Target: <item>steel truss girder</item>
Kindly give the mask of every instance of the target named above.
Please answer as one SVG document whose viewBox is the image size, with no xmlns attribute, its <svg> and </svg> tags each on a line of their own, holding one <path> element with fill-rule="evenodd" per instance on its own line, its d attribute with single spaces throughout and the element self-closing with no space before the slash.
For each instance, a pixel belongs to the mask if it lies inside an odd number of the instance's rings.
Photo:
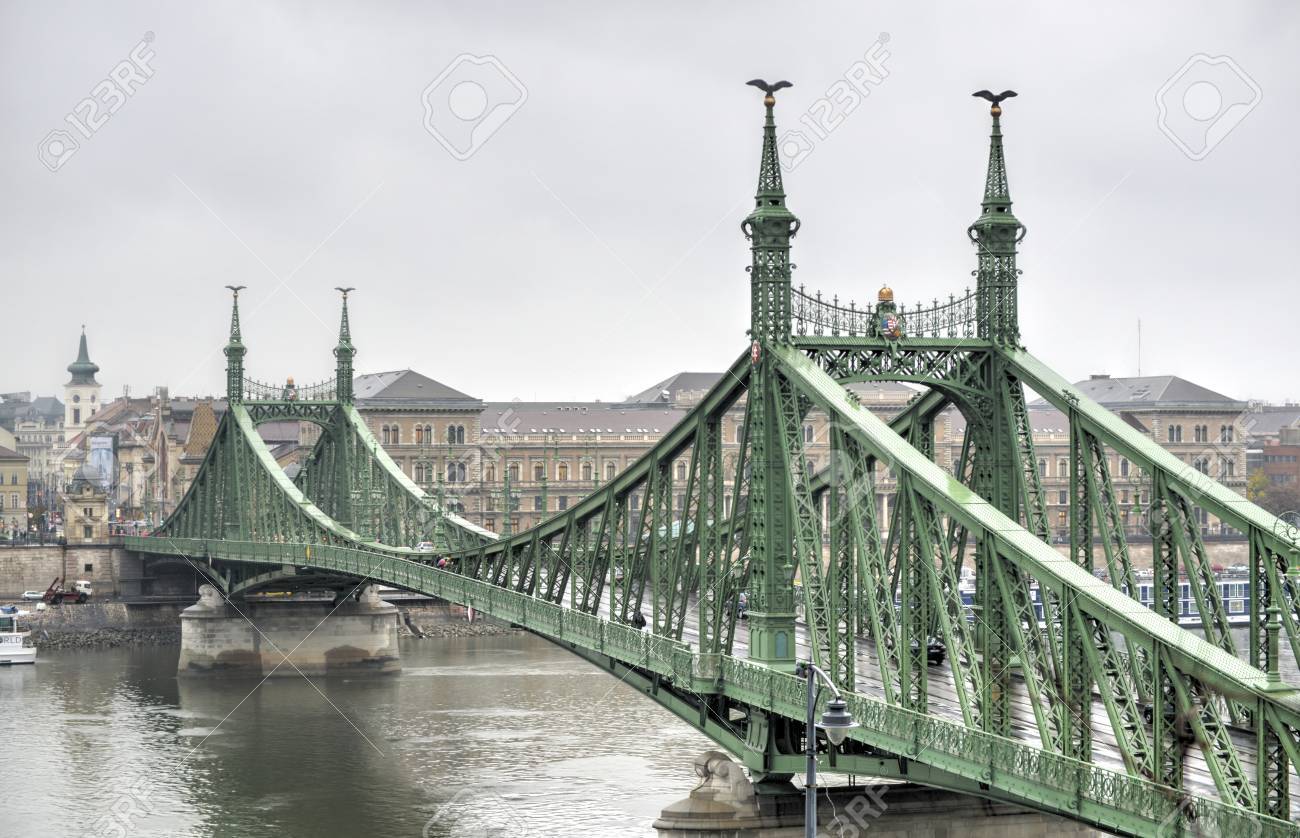
<svg viewBox="0 0 1300 838">
<path fill-rule="evenodd" d="M 1200 684 L 1195 702 L 1201 708 L 1214 706 L 1205 696 L 1209 693 L 1265 702 L 1271 711 L 1279 714 L 1283 728 L 1293 728 L 1300 715 L 1292 690 L 1272 698 L 1265 673 L 1247 670 L 1230 654 L 1153 615 L 1134 610 L 1126 597 L 1072 563 L 1063 563 L 1055 551 L 1015 525 L 981 499 L 960 486 L 853 401 L 837 385 L 796 352 L 781 354 L 782 374 L 826 412 L 850 419 L 845 428 L 873 455 L 887 457 L 912 480 L 915 490 L 972 529 L 981 548 L 991 552 L 1001 573 L 1005 601 L 1016 602 L 1014 580 L 1004 571 L 1012 567 L 1022 578 L 1032 574 L 1042 585 L 1070 591 L 1078 616 L 1069 613 L 1070 620 L 1091 619 L 1124 636 L 1128 647 L 1147 644 L 1158 680 L 1151 689 L 1157 703 L 1153 709 L 1153 766 L 1159 782 L 1180 788 L 1184 750 L 1190 734 L 1180 721 L 1177 684 L 1171 676 L 1196 679 Z M 1025 665 L 1026 681 L 1031 677 L 1049 688 L 1058 682 L 1031 658 Z M 1216 721 L 1201 713 L 1206 742 L 1217 742 Z M 1023 606 L 1014 610 L 1020 628 L 1026 628 L 1030 621 Z M 1124 687 L 1117 677 L 1118 667 L 1111 665 L 1107 683 Z M 1052 714 L 1042 714 L 1039 729 L 1050 728 Z M 1227 803 L 1236 805 L 1235 793 L 1224 796 Z"/>
<path fill-rule="evenodd" d="M 1248 535 L 1252 545 L 1252 565 L 1274 565 L 1281 571 L 1300 565 L 1300 531 L 1183 462 L 1149 438 L 1127 425 L 1122 419 L 1074 390 L 1072 385 L 1023 349 L 1002 347 L 997 350 L 1016 375 L 1025 381 L 1033 390 L 1063 412 L 1071 411 L 1083 428 L 1109 448 L 1118 452 L 1164 488 L 1166 502 L 1171 491 L 1215 516 L 1233 528 Z M 1293 584 L 1255 584 L 1251 602 L 1251 625 L 1263 626 L 1269 604 L 1279 606 L 1287 616 L 1282 625 L 1295 660 L 1300 664 L 1300 588 Z M 1166 503 L 1153 503 L 1157 529 L 1165 536 L 1157 541 L 1157 573 L 1163 572 L 1166 578 L 1157 580 L 1157 608 L 1168 614 L 1175 612 L 1168 585 L 1176 576 L 1176 530 Z M 1252 631 L 1252 659 L 1259 666 L 1263 656 L 1263 635 L 1256 629 Z M 1194 547 L 1190 551 L 1195 566 L 1200 562 Z M 1199 567 L 1188 576 L 1203 576 Z M 1255 580 L 1263 580 L 1263 575 L 1254 575 Z"/>
</svg>

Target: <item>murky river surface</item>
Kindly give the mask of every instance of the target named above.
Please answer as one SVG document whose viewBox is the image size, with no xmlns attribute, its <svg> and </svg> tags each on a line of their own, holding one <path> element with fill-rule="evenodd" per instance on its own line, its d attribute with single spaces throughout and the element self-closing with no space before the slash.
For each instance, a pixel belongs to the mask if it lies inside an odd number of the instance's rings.
<svg viewBox="0 0 1300 838">
<path fill-rule="evenodd" d="M 42 653 L 36 666 L 0 668 L 0 836 L 273 836 L 654 835 L 651 823 L 664 806 L 686 796 L 695 782 L 691 761 L 711 743 L 627 685 L 554 646 L 527 634 L 495 638 L 403 640 L 404 671 L 398 676 L 307 680 L 296 675 L 267 681 L 176 678 L 177 648 Z"/>
</svg>

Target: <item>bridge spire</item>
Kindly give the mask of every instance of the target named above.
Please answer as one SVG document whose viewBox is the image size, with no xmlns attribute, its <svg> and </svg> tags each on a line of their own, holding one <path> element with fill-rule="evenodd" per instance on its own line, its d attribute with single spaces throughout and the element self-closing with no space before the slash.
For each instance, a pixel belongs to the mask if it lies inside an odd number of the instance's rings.
<svg viewBox="0 0 1300 838">
<path fill-rule="evenodd" d="M 1017 289 L 1019 272 L 1016 266 L 1016 247 L 1027 231 L 1012 212 L 1000 121 L 1002 101 L 1018 95 L 1010 89 L 996 95 L 987 90 L 981 90 L 972 95 L 990 101 L 992 123 L 988 163 L 981 215 L 968 229 L 968 236 L 978 249 L 977 292 L 977 317 L 980 336 L 998 343 L 1015 344 L 1019 341 Z"/>
<path fill-rule="evenodd" d="M 356 289 L 352 287 L 335 287 L 342 295 L 342 305 L 339 338 L 334 354 L 336 358 L 336 391 L 338 400 L 346 405 L 353 402 L 353 361 L 356 351 L 351 341 L 348 311 L 348 293 Z"/>
<path fill-rule="evenodd" d="M 224 350 L 227 361 L 227 402 L 233 404 L 243 402 L 244 381 L 243 360 L 247 350 L 242 342 L 239 317 L 238 298 L 239 292 L 247 287 L 240 285 L 226 285 L 232 292 L 232 308 L 229 340 Z"/>
<path fill-rule="evenodd" d="M 788 341 L 790 336 L 791 269 L 789 260 L 790 242 L 799 229 L 800 221 L 786 206 L 777 143 L 774 111 L 776 91 L 793 85 L 786 80 L 770 84 L 758 78 L 747 83 L 764 91 L 765 121 L 755 208 L 742 223 L 742 230 L 751 244 L 751 337 L 757 344 L 766 341 Z"/>
</svg>

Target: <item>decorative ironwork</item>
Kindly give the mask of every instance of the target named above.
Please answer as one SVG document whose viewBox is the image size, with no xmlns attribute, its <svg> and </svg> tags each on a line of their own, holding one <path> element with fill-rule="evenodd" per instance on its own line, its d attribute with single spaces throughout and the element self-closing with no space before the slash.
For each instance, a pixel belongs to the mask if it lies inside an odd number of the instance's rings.
<svg viewBox="0 0 1300 838">
<path fill-rule="evenodd" d="M 809 293 L 802 285 L 791 292 L 792 331 L 799 336 L 881 337 L 882 333 L 876 306 L 859 306 L 852 301 L 842 305 L 837 296 L 825 299 L 820 291 Z M 978 336 L 977 294 L 968 289 L 961 297 L 950 295 L 946 302 L 936 299 L 929 304 L 917 303 L 913 307 L 900 306 L 897 311 L 903 338 L 974 338 Z"/>
<path fill-rule="evenodd" d="M 277 385 L 260 382 L 246 377 L 242 380 L 241 401 L 337 401 L 338 392 L 336 380 L 332 378 L 315 384 L 298 386 L 290 378 L 283 384 Z"/>
</svg>

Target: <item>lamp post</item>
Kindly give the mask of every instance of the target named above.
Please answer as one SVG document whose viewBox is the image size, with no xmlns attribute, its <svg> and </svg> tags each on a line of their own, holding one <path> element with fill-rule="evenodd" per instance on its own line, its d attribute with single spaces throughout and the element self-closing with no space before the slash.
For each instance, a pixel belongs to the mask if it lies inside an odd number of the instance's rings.
<svg viewBox="0 0 1300 838">
<path fill-rule="evenodd" d="M 805 838 L 815 838 L 817 833 L 816 772 L 817 763 L 816 736 L 817 726 L 824 730 L 832 747 L 840 745 L 851 729 L 857 727 L 838 688 L 825 672 L 810 662 L 801 662 L 796 667 L 794 676 L 807 679 L 806 745 L 805 822 Z M 820 692 L 818 678 L 834 693 L 818 725 L 816 722 L 815 711 Z"/>
</svg>

